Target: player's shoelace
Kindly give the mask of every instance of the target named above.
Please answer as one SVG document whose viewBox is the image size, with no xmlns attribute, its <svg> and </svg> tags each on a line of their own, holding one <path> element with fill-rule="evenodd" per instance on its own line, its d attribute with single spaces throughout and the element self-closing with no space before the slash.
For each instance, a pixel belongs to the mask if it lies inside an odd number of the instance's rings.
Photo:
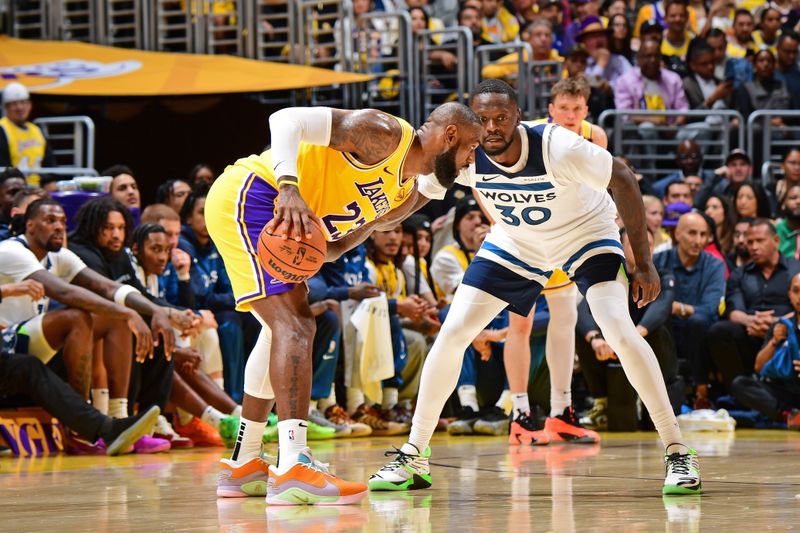
<svg viewBox="0 0 800 533">
<path fill-rule="evenodd" d="M 408 454 L 393 446 L 393 450 L 390 450 L 383 453 L 385 457 L 397 456 L 394 459 L 381 468 L 381 471 L 385 470 L 390 471 L 394 470 L 411 462 L 420 456 L 417 454 Z"/>
<path fill-rule="evenodd" d="M 525 413 L 521 413 L 523 414 L 518 415 L 515 421 L 518 424 L 524 429 L 531 431 L 535 431 L 537 430 L 535 418 Z"/>
<path fill-rule="evenodd" d="M 689 454 L 684 454 L 674 453 L 667 456 L 668 471 L 683 475 L 690 475 L 691 457 Z"/>
</svg>

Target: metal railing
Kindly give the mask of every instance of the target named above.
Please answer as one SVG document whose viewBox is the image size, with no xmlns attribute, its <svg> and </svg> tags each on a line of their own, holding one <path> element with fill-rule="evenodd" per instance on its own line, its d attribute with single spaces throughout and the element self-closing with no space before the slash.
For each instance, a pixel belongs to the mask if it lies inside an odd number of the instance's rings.
<svg viewBox="0 0 800 533">
<path fill-rule="evenodd" d="M 97 7 L 93 0 L 58 0 L 50 3 L 52 11 L 52 19 L 54 26 L 54 36 L 61 40 L 69 41 L 98 42 L 98 38 L 100 25 L 97 19 Z"/>
<path fill-rule="evenodd" d="M 44 117 L 36 119 L 34 123 L 40 127 L 58 162 L 68 167 L 94 167 L 95 151 L 95 129 L 94 122 L 87 116 L 67 116 L 63 117 Z"/>
<path fill-rule="evenodd" d="M 487 66 L 494 65 L 509 67 L 514 66 L 509 71 L 509 75 L 502 78 L 516 87 L 517 91 L 518 104 L 524 116 L 527 116 L 527 112 L 531 109 L 530 93 L 529 88 L 531 84 L 531 68 L 532 48 L 528 42 L 497 44 L 480 45 L 474 51 L 477 67 L 475 71 L 476 78 L 471 81 L 473 85 L 478 83 L 479 79 L 488 77 L 484 73 Z M 507 55 L 515 52 L 517 55 L 515 61 L 508 63 L 500 63 L 500 61 L 493 61 L 494 57 L 500 54 Z"/>
<path fill-rule="evenodd" d="M 9 28 L 12 36 L 20 38 L 37 39 L 47 39 L 52 38 L 52 24 L 50 8 L 50 2 L 47 0 L 27 0 L 23 2 L 11 0 L 9 4 Z"/>
<path fill-rule="evenodd" d="M 550 103 L 552 87 L 562 79 L 562 75 L 563 63 L 556 61 L 531 61 L 530 66 L 530 80 L 527 97 L 529 104 L 529 118 L 539 118 L 546 115 L 548 110 L 548 104 Z"/>
<path fill-rule="evenodd" d="M 747 150 L 751 157 L 757 154 L 761 156 L 757 159 L 764 162 L 780 161 L 785 153 L 791 148 L 796 148 L 800 143 L 800 110 L 759 110 L 751 113 L 747 120 Z M 774 118 L 783 118 L 784 126 L 777 127 L 772 124 Z"/>
<path fill-rule="evenodd" d="M 117 47 L 145 49 L 151 40 L 147 36 L 148 27 L 145 23 L 148 19 L 145 9 L 148 3 L 141 0 L 99 0 L 98 5 L 98 20 L 102 21 L 98 39 L 98 43 Z"/>
<path fill-rule="evenodd" d="M 739 125 L 744 123 L 741 113 L 731 110 L 654 111 L 638 110 L 622 110 L 615 109 L 603 111 L 597 123 L 609 133 L 609 150 L 613 153 L 626 156 L 636 168 L 637 171 L 647 177 L 662 177 L 678 170 L 674 163 L 676 146 L 684 140 L 693 138 L 701 148 L 705 161 L 713 165 L 722 166 L 731 148 L 744 146 L 744 129 L 734 127 L 733 120 L 738 120 Z M 650 132 L 657 135 L 656 139 L 641 138 L 639 125 L 630 120 L 630 116 L 675 117 L 698 118 L 719 117 L 719 123 L 697 122 L 681 126 L 671 124 L 649 128 Z"/>
<path fill-rule="evenodd" d="M 469 92 L 475 79 L 472 36 L 471 32 L 465 27 L 441 30 L 422 30 L 415 35 L 415 44 L 417 63 L 415 69 L 419 76 L 421 93 L 420 115 L 412 119 L 412 124 L 419 125 L 440 104 L 451 100 L 466 104 Z M 457 63 L 454 71 L 437 71 L 433 68 L 438 65 L 432 60 L 431 52 L 445 52 L 456 55 Z M 436 45 L 434 37 L 441 36 L 441 42 Z"/>
<path fill-rule="evenodd" d="M 249 31 L 252 38 L 247 40 L 247 56 L 255 59 L 282 62 L 293 62 L 292 52 L 293 46 L 296 41 L 296 3 L 272 0 L 255 0 L 247 3 L 251 10 L 247 15 L 247 20 L 253 21 Z"/>
</svg>

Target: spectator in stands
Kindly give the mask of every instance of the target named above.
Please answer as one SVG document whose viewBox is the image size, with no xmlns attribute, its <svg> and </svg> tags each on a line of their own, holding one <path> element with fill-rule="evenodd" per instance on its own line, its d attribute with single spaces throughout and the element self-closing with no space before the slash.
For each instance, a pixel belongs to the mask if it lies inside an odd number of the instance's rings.
<svg viewBox="0 0 800 533">
<path fill-rule="evenodd" d="M 137 211 L 141 209 L 140 191 L 132 170 L 128 167 L 124 165 L 114 165 L 100 173 L 104 176 L 111 176 L 110 195 L 121 203 L 130 211 Z"/>
<path fill-rule="evenodd" d="M 677 203 L 681 203 L 691 207 L 693 206 L 693 199 L 690 187 L 685 181 L 676 181 L 667 185 L 664 196 L 664 203 L 665 207 Z"/>
<path fill-rule="evenodd" d="M 714 77 L 717 79 L 725 79 L 725 65 L 727 61 L 727 37 L 725 33 L 718 28 L 713 28 L 706 34 L 705 41 L 712 49 L 714 69 Z"/>
<path fill-rule="evenodd" d="M 641 26 L 639 46 L 640 48 L 642 43 L 647 40 L 655 41 L 660 47 L 663 40 L 664 30 L 664 25 L 660 22 L 656 20 L 648 20 Z"/>
<path fill-rule="evenodd" d="M 209 165 L 204 163 L 201 163 L 194 166 L 188 175 L 187 179 L 187 183 L 193 186 L 198 183 L 204 182 L 209 185 L 213 183 L 217 175 Z"/>
<path fill-rule="evenodd" d="M 770 50 L 762 50 L 756 53 L 754 61 L 754 79 L 745 83 L 735 92 L 735 105 L 746 121 L 752 111 L 761 110 L 777 110 L 797 108 L 796 98 L 789 94 L 786 84 L 774 76 L 775 68 L 775 58 Z M 786 125 L 781 115 L 771 118 L 771 123 L 774 128 L 781 128 Z M 773 137 L 779 132 L 773 131 Z"/>
<path fill-rule="evenodd" d="M 666 2 L 662 0 L 659 0 L 643 5 L 639 10 L 634 27 L 634 37 L 641 38 L 642 43 L 645 40 L 644 35 L 644 26 L 649 22 L 654 22 L 661 26 L 662 30 L 667 27 L 666 16 Z M 689 29 L 696 34 L 698 30 L 696 14 L 692 8 L 688 10 Z"/>
<path fill-rule="evenodd" d="M 784 81 L 791 95 L 796 95 L 800 94 L 800 66 L 798 66 L 798 47 L 800 47 L 800 37 L 795 31 L 786 31 L 779 37 L 777 47 L 777 67 L 775 70 L 775 78 Z"/>
<path fill-rule="evenodd" d="M 785 257 L 800 258 L 798 243 L 798 236 L 800 228 L 800 184 L 794 184 L 789 186 L 782 204 L 782 210 L 783 218 L 776 222 L 775 227 L 780 241 L 779 248 L 780 253 Z"/>
<path fill-rule="evenodd" d="M 662 226 L 664 216 L 665 206 L 661 200 L 651 195 L 643 195 L 643 203 L 645 208 L 646 222 L 648 229 L 653 236 L 654 244 L 654 249 L 658 252 L 663 247 L 668 250 L 671 245 L 669 234 Z"/>
<path fill-rule="evenodd" d="M 639 65 L 619 78 L 615 91 L 615 99 L 616 107 L 621 110 L 645 109 L 649 111 L 658 110 L 688 110 L 688 105 L 680 77 L 673 72 L 662 68 L 659 45 L 647 39 L 642 44 L 637 55 Z M 660 133 L 655 127 L 666 125 L 683 126 L 687 120 L 682 116 L 677 117 L 630 115 L 630 120 L 636 124 L 639 137 L 648 142 L 643 148 L 649 159 L 649 163 L 653 166 L 657 148 L 651 141 L 656 141 L 669 132 Z M 678 140 L 694 137 L 697 132 L 687 128 L 681 128 L 676 135 Z"/>
<path fill-rule="evenodd" d="M 586 120 L 595 121 L 607 109 L 614 108 L 613 91 L 608 81 L 599 77 L 593 76 L 586 79 L 590 87 L 590 96 L 588 101 L 589 111 L 589 116 Z M 568 51 L 564 61 L 564 67 L 567 77 L 576 77 L 580 76 L 585 77 L 589 55 L 587 50 L 583 45 L 579 44 L 574 46 Z"/>
<path fill-rule="evenodd" d="M 544 19 L 550 21 L 553 34 L 553 48 L 559 52 L 559 54 L 564 55 L 566 51 L 564 43 L 564 34 L 565 30 L 564 23 L 564 6 L 560 0 L 542 0 L 539 4 L 539 16 Z"/>
<path fill-rule="evenodd" d="M 590 18 L 596 19 L 602 23 L 605 29 L 607 20 L 600 19 L 600 5 L 598 0 L 578 0 L 573 2 L 574 14 L 572 21 L 566 28 L 564 36 L 564 46 L 570 47 L 578 43 L 578 37 L 586 20 Z"/>
<path fill-rule="evenodd" d="M 539 12 L 534 6 L 537 3 L 533 0 L 513 0 L 511 3 L 513 7 L 514 15 L 521 29 L 525 27 L 536 19 Z"/>
<path fill-rule="evenodd" d="M 7 395 L 21 394 L 29 397 L 37 404 L 45 409 L 67 427 L 65 447 L 68 452 L 77 449 L 85 450 L 101 439 L 105 444 L 105 453 L 112 456 L 127 453 L 131 446 L 152 429 L 160 411 L 156 405 L 148 409 L 141 409 L 136 416 L 115 419 L 99 412 L 38 359 L 29 355 L 1 351 L 0 356 L 0 394 Z M 0 292 L 8 296 L 19 296 L 21 290 L 29 294 L 31 285 L 28 281 L 21 284 L 7 284 L 0 287 Z"/>
<path fill-rule="evenodd" d="M 693 39 L 688 52 L 688 75 L 683 78 L 684 90 L 691 110 L 718 110 L 731 109 L 733 102 L 733 83 L 730 79 L 723 81 L 714 76 L 714 67 L 713 48 L 701 39 Z M 715 116 L 709 116 L 704 119 L 689 119 L 694 121 L 703 120 L 710 126 L 721 124 L 723 119 Z"/>
<path fill-rule="evenodd" d="M 770 202 L 762 186 L 749 181 L 745 181 L 736 185 L 733 190 L 733 196 L 735 212 L 738 218 L 750 217 L 755 218 L 772 218 L 772 211 Z"/>
<path fill-rule="evenodd" d="M 28 120 L 32 110 L 32 105 L 29 93 L 25 86 L 17 82 L 12 82 L 5 87 L 2 94 L 4 117 L 0 119 L 0 167 L 15 167 L 24 171 L 32 168 L 53 167 L 57 165 L 52 149 L 38 126 Z M 40 177 L 36 174 L 32 174 L 27 177 L 27 183 L 32 186 L 40 186 Z"/>
<path fill-rule="evenodd" d="M 664 5 L 666 26 L 661 44 L 661 54 L 667 68 L 676 72 L 683 76 L 686 75 L 686 61 L 690 43 L 694 35 L 689 29 L 688 8 L 688 0 L 666 0 Z"/>
<path fill-rule="evenodd" d="M 757 48 L 761 50 L 768 50 L 775 55 L 777 54 L 778 39 L 781 34 L 780 28 L 781 26 L 781 15 L 779 11 L 770 5 L 761 10 L 758 29 L 753 34 L 754 43 Z"/>
<path fill-rule="evenodd" d="M 549 21 L 544 19 L 537 19 L 522 31 L 522 38 L 530 44 L 533 54 L 532 61 L 562 61 L 563 59 L 553 47 L 553 40 L 552 27 Z M 482 71 L 483 78 L 498 78 L 513 83 L 518 73 L 518 63 L 519 53 L 515 52 L 504 56 L 495 62 L 485 66 Z M 527 51 L 522 56 L 527 61 Z"/>
<path fill-rule="evenodd" d="M 439 300 L 443 295 L 431 276 L 428 264 L 433 238 L 431 224 L 428 218 L 421 214 L 416 214 L 403 221 L 403 253 L 405 257 L 401 266 L 406 281 L 407 293 L 412 294 L 417 294 L 433 306 L 439 306 Z"/>
<path fill-rule="evenodd" d="M 458 13 L 458 25 L 466 27 L 470 30 L 472 37 L 472 42 L 474 49 L 484 44 L 494 44 L 483 36 L 483 30 L 481 10 L 473 5 L 464 4 Z"/>
<path fill-rule="evenodd" d="M 733 190 L 735 185 L 751 179 L 753 169 L 751 160 L 748 154 L 744 151 L 740 149 L 734 149 L 728 155 L 725 161 L 725 166 L 717 170 L 712 179 L 706 181 L 703 187 L 696 196 L 695 200 L 698 205 L 703 205 L 708 197 L 712 194 L 716 194 L 733 200 Z"/>
<path fill-rule="evenodd" d="M 742 267 L 750 261 L 749 251 L 747 250 L 746 237 L 747 231 L 754 220 L 750 217 L 737 220 L 734 226 L 733 241 L 734 249 L 728 257 L 728 262 L 734 267 Z"/>
<path fill-rule="evenodd" d="M 756 410 L 761 414 L 776 422 L 785 422 L 788 429 L 800 429 L 800 366 L 800 354 L 785 345 L 789 335 L 796 337 L 800 315 L 800 276 L 793 276 L 788 293 L 793 312 L 790 319 L 793 331 L 789 331 L 786 325 L 780 322 L 774 324 L 765 337 L 764 342 L 755 359 L 754 369 L 756 373 L 760 373 L 764 367 L 775 355 L 778 348 L 784 345 L 793 361 L 792 375 L 780 377 L 758 378 L 747 375 L 742 375 L 735 378 L 731 386 L 731 394 L 745 407 Z"/>
<path fill-rule="evenodd" d="M 627 18 L 622 14 L 617 14 L 610 17 L 609 22 L 609 26 L 611 30 L 609 41 L 609 50 L 612 54 L 616 54 L 625 58 L 629 63 L 633 61 L 635 55 L 631 45 L 632 36 L 631 35 L 632 31 Z"/>
<path fill-rule="evenodd" d="M 607 18 L 610 22 L 612 17 L 619 15 L 625 16 L 626 6 L 625 0 L 605 0 L 602 4 L 600 8 L 600 13 L 603 17 Z"/>
<path fill-rule="evenodd" d="M 779 203 L 782 203 L 788 188 L 796 184 L 800 184 L 800 148 L 791 148 L 785 155 L 782 163 L 783 179 L 778 181 L 775 185 L 775 195 Z"/>
<path fill-rule="evenodd" d="M 703 212 L 707 215 L 714 221 L 716 228 L 716 235 L 721 247 L 721 253 L 728 255 L 734 250 L 734 230 L 736 218 L 734 211 L 729 201 L 724 197 L 717 195 L 710 195 L 703 206 Z"/>
<path fill-rule="evenodd" d="M 12 203 L 16 194 L 26 188 L 25 175 L 18 169 L 14 167 L 10 167 L 0 172 L 0 226 L 8 226 L 11 222 L 11 213 Z"/>
<path fill-rule="evenodd" d="M 34 201 L 49 196 L 41 189 L 35 188 L 33 189 L 24 189 L 19 191 L 14 197 L 10 213 L 10 223 L 6 225 L 0 225 L 0 241 L 25 233 L 24 220 L 24 215 L 28 205 Z"/>
<path fill-rule="evenodd" d="M 596 85 L 599 80 L 606 80 L 616 91 L 616 83 L 622 76 L 631 71 L 631 65 L 624 57 L 609 50 L 609 32 L 598 17 L 586 17 L 580 25 L 580 30 L 577 36 L 577 41 L 585 46 L 589 56 L 585 73 L 591 84 L 594 77 Z"/>
<path fill-rule="evenodd" d="M 726 304 L 728 317 L 711 327 L 708 337 L 709 350 L 714 365 L 721 374 L 727 391 L 736 376 L 751 374 L 754 370 L 755 357 L 762 345 L 766 334 L 779 317 L 793 311 L 788 295 L 791 279 L 800 272 L 800 261 L 781 256 L 778 250 L 779 240 L 775 229 L 768 219 L 755 219 L 746 232 L 747 249 L 753 261 L 732 271 L 727 287 Z"/>
<path fill-rule="evenodd" d="M 708 179 L 713 179 L 713 172 L 709 170 L 702 170 L 703 158 L 702 152 L 696 141 L 692 140 L 684 140 L 677 146 L 675 161 L 678 171 L 668 175 L 655 182 L 651 188 L 653 193 L 658 196 L 663 196 L 667 185 L 676 181 L 685 181 L 688 177 L 700 175 L 704 183 Z"/>
<path fill-rule="evenodd" d="M 749 10 L 740 8 L 735 11 L 733 21 L 732 32 L 729 36 L 725 55 L 729 58 L 746 58 L 748 50 L 756 53 L 758 49 L 753 38 L 754 24 L 754 19 L 753 15 Z"/>
<path fill-rule="evenodd" d="M 608 431 L 634 431 L 638 429 L 637 417 L 637 395 L 626 378 L 616 355 L 607 343 L 594 320 L 584 298 L 579 305 L 576 344 L 576 348 L 581 368 L 597 407 L 599 399 L 605 399 L 605 411 L 608 417 Z M 661 291 L 656 300 L 641 308 L 633 300 L 629 300 L 629 311 L 639 333 L 650 345 L 655 353 L 674 407 L 679 408 L 681 401 L 681 391 L 682 385 L 677 376 L 678 369 L 673 340 L 669 330 L 669 318 L 676 285 L 671 271 L 658 269 L 661 279 Z M 620 233 L 625 254 L 626 268 L 630 271 L 635 270 L 635 262 L 627 232 L 623 229 Z"/>
<path fill-rule="evenodd" d="M 501 0 L 481 0 L 482 30 L 482 37 L 486 40 L 496 44 L 511 42 L 517 39 L 520 31 L 519 24 L 514 16 L 506 9 Z"/>
<path fill-rule="evenodd" d="M 696 213 L 687 213 L 680 217 L 675 233 L 676 246 L 670 250 L 654 255 L 654 263 L 659 272 L 672 272 L 675 278 L 674 299 L 671 306 L 672 328 L 679 357 L 687 361 L 691 369 L 696 398 L 695 408 L 708 408 L 708 388 L 709 364 L 706 349 L 706 338 L 711 325 L 717 321 L 725 294 L 725 273 L 723 263 L 704 250 L 710 236 L 710 230 L 704 218 Z"/>
<path fill-rule="evenodd" d="M 190 271 L 192 259 L 189 255 L 178 247 L 181 230 L 180 218 L 177 212 L 165 204 L 151 204 L 142 211 L 141 224 L 157 224 L 164 228 L 169 247 L 169 257 L 164 271 L 159 277 L 159 287 L 158 296 L 176 306 L 191 308 L 195 307 L 195 298 L 190 282 Z M 208 318 L 203 314 L 204 319 Z"/>
<path fill-rule="evenodd" d="M 174 180 L 168 180 L 160 185 L 156 191 L 156 203 L 160 204 L 164 204 L 173 209 L 176 213 L 180 213 L 182 207 L 192 190 L 192 186 L 186 181 L 178 179 Z"/>
</svg>

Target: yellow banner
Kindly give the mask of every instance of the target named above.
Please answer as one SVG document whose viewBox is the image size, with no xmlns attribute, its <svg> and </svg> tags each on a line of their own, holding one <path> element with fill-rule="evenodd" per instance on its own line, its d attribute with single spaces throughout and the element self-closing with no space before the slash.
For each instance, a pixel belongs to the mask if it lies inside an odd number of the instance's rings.
<svg viewBox="0 0 800 533">
<path fill-rule="evenodd" d="M 343 73 L 325 69 L 254 60 L 230 56 L 219 56 L 141 51 L 74 42 L 26 40 L 0 36 L 0 90 L 10 82 L 19 81 L 28 87 L 31 93 L 82 96 L 151 96 L 258 92 L 304 88 L 367 81 L 371 76 L 359 74 Z"/>
</svg>

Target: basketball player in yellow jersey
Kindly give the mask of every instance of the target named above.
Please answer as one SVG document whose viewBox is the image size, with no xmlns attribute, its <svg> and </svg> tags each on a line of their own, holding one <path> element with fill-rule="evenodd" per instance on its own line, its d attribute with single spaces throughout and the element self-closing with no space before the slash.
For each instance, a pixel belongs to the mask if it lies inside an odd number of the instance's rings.
<svg viewBox="0 0 800 533">
<path fill-rule="evenodd" d="M 216 495 L 226 497 L 266 495 L 267 504 L 346 504 L 359 502 L 367 492 L 367 485 L 345 481 L 332 475 L 323 464 L 314 460 L 306 444 L 307 417 L 311 390 L 311 351 L 316 324 L 308 304 L 306 285 L 285 284 L 269 276 L 259 265 L 255 246 L 262 228 L 295 240 L 308 233 L 313 220 L 319 223 L 328 241 L 329 261 L 366 239 L 373 230 L 394 226 L 426 202 L 416 189 L 416 176 L 432 173 L 441 185 L 450 188 L 461 169 L 473 162 L 481 131 L 480 121 L 468 107 L 452 102 L 438 107 L 418 131 L 401 119 L 376 110 L 351 111 L 327 108 L 287 108 L 270 116 L 271 150 L 235 162 L 216 180 L 206 199 L 205 213 L 208 231 L 222 256 L 233 287 L 238 310 L 252 312 L 264 327 L 246 364 L 243 409 L 237 440 L 230 460 L 222 460 Z M 274 401 L 278 412 L 279 464 L 269 468 L 260 456 L 262 433 Z"/>
<path fill-rule="evenodd" d="M 535 308 L 526 318 L 509 312 L 509 328 L 504 349 L 504 359 L 514 410 L 510 443 L 520 443 L 519 434 L 526 443 L 529 439 L 535 444 L 546 444 L 551 441 L 591 443 L 600 441 L 597 433 L 580 427 L 572 412 L 571 384 L 575 346 L 575 327 L 577 320 L 577 288 L 561 270 L 556 270 L 542 292 L 548 303 L 550 318 L 548 325 L 546 343 L 546 356 L 550 374 L 550 412 L 543 431 L 535 431 L 535 421 L 526 417 L 530 410 L 527 392 L 530 367 L 530 338 Z M 608 137 L 603 129 L 586 121 L 590 88 L 583 77 L 564 79 L 553 86 L 551 93 L 551 102 L 548 107 L 549 117 L 535 122 L 554 122 L 582 136 L 587 140 L 607 149 Z"/>
</svg>

